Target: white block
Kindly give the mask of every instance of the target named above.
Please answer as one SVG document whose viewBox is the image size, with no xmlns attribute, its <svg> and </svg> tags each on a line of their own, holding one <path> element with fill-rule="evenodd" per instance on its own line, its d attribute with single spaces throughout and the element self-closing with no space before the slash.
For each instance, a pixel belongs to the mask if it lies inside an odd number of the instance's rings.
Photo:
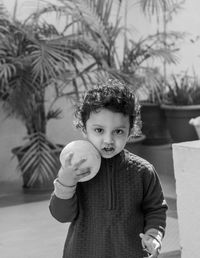
<svg viewBox="0 0 200 258">
<path fill-rule="evenodd" d="M 180 237 L 180 242 L 182 249 L 182 258 L 196 257 L 200 257 L 199 245 L 200 237 L 200 140 L 194 141 L 178 143 L 172 145 L 173 155 L 174 169 L 174 173 L 176 182 L 177 202 L 177 208 L 178 218 Z"/>
</svg>

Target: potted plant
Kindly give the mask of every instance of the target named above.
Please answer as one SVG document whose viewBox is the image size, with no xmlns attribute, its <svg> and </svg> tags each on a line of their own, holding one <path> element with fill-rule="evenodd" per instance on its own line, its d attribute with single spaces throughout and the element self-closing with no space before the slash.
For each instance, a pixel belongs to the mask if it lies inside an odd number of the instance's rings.
<svg viewBox="0 0 200 258">
<path fill-rule="evenodd" d="M 50 87 L 55 89 L 56 94 L 60 92 L 60 88 L 59 81 L 62 76 L 67 75 L 66 71 L 70 64 L 81 61 L 79 55 L 66 44 L 67 40 L 63 41 L 63 35 L 60 34 L 53 25 L 38 22 L 38 17 L 32 15 L 24 22 L 17 20 L 15 14 L 11 18 L 2 3 L 0 6 L 0 100 L 7 115 L 13 117 L 19 118 L 26 128 L 27 134 L 23 145 L 12 150 L 19 160 L 19 165 L 23 178 L 23 187 L 33 189 L 38 188 L 43 189 L 46 187 L 53 186 L 52 182 L 54 179 L 58 170 L 59 163 L 58 156 L 61 150 L 61 146 L 48 139 L 47 132 L 47 124 L 50 119 L 58 119 L 61 113 L 61 109 L 54 109 L 52 105 L 47 110 L 47 104 L 46 94 Z M 74 94 L 73 89 L 68 91 L 69 94 Z M 54 103 L 58 94 L 57 94 L 52 104 Z M 17 6 L 17 0 L 16 2 L 15 11 Z"/>
<path fill-rule="evenodd" d="M 160 145 L 167 144 L 171 143 L 171 139 L 169 131 L 166 123 L 166 119 L 163 108 L 161 110 L 161 104 L 163 100 L 163 96 L 165 91 L 165 86 L 164 79 L 157 69 L 153 69 L 153 81 L 151 74 L 148 75 L 146 81 L 143 86 L 139 90 L 141 109 L 142 131 L 146 137 L 143 143 L 146 145 Z"/>
<path fill-rule="evenodd" d="M 173 74 L 170 79 L 167 83 L 167 90 L 164 97 L 163 102 L 161 106 L 165 113 L 169 130 L 173 141 L 176 142 L 181 142 L 186 141 L 197 140 L 198 136 L 196 132 L 194 127 L 189 123 L 190 119 L 199 116 L 200 112 L 200 83 L 199 79 L 195 74 L 191 76 L 186 71 L 182 74 Z"/>
</svg>

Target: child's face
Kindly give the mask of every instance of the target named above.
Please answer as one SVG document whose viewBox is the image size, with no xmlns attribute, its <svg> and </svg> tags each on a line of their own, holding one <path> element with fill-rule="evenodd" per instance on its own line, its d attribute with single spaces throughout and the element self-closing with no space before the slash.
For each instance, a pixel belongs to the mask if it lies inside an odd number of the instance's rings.
<svg viewBox="0 0 200 258">
<path fill-rule="evenodd" d="M 89 118 L 86 123 L 86 127 L 84 131 L 84 136 L 98 149 L 100 153 L 103 158 L 111 158 L 116 155 L 122 151 L 127 141 L 129 134 L 130 125 L 129 120 L 129 116 L 126 116 L 120 113 L 113 112 L 107 109 L 103 108 L 98 112 L 92 112 Z"/>
</svg>

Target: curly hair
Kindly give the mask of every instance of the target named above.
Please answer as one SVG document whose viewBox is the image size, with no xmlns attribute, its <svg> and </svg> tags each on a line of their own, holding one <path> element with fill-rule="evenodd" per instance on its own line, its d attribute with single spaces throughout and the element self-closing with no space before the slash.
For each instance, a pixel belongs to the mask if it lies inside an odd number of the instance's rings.
<svg viewBox="0 0 200 258">
<path fill-rule="evenodd" d="M 75 113 L 75 117 L 76 119 L 75 124 L 77 128 L 85 129 L 86 123 L 90 116 L 90 112 L 98 112 L 100 109 L 105 108 L 113 112 L 121 113 L 129 116 L 130 127 L 130 131 L 134 127 L 134 123 L 138 120 L 136 119 L 139 114 L 139 105 L 136 98 L 135 94 L 131 90 L 126 84 L 116 79 L 110 79 L 106 82 L 97 84 L 91 89 L 87 91 L 81 102 L 77 107 Z"/>
</svg>

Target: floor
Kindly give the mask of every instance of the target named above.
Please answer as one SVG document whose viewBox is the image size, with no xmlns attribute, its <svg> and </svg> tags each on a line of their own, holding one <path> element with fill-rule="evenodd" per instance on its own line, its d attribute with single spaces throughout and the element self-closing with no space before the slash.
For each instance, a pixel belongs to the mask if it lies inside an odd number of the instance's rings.
<svg viewBox="0 0 200 258">
<path fill-rule="evenodd" d="M 31 193 L 24 193 L 21 187 L 21 182 L 15 182 L 7 184 L 0 182 L 0 258 L 62 258 L 62 251 L 69 224 L 65 224 L 59 223 L 51 217 L 48 209 L 48 205 L 50 196 L 50 192 L 45 192 L 38 194 L 33 192 Z M 163 243 L 162 251 L 159 258 L 180 258 L 180 251 L 176 205 L 175 180 L 171 177 L 161 176 L 161 181 L 166 198 L 169 206 L 169 210 L 167 214 L 167 225 L 166 234 Z"/>
</svg>

